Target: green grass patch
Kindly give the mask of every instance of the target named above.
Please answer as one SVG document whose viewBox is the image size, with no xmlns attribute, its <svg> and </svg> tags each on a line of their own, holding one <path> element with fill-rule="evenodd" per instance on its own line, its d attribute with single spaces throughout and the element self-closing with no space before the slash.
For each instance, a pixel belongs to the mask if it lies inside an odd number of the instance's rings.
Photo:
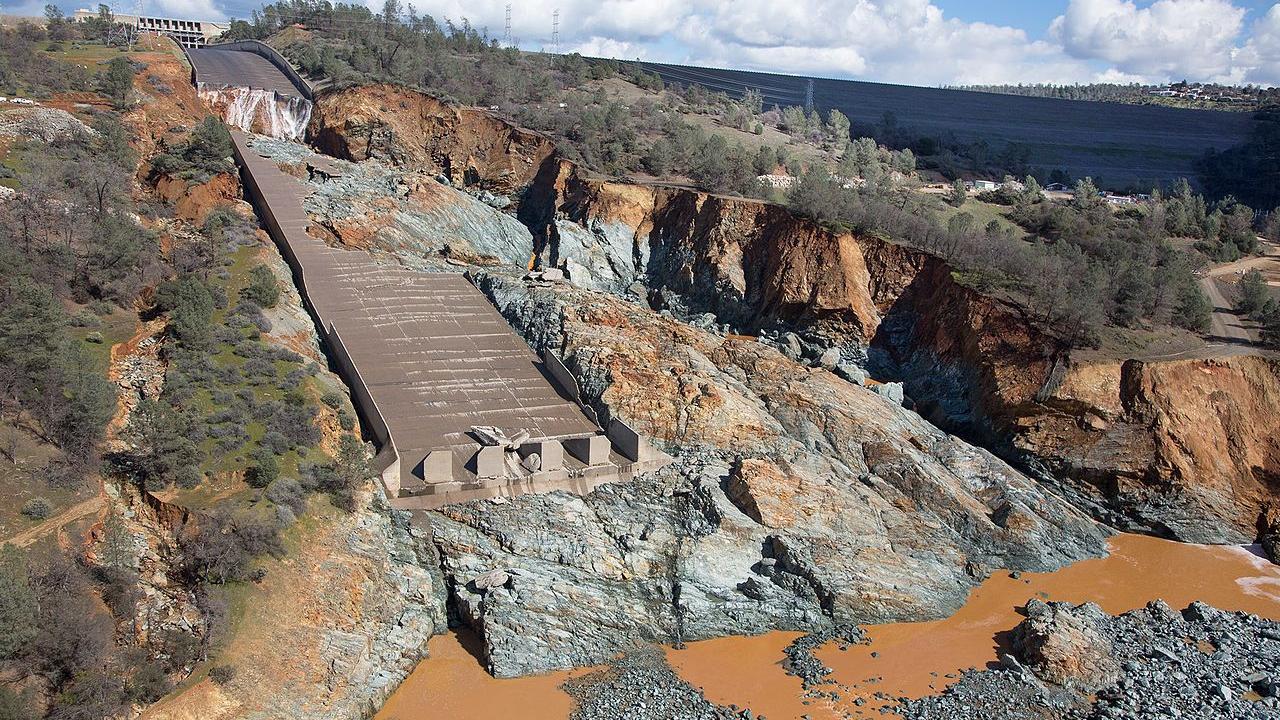
<svg viewBox="0 0 1280 720">
<path fill-rule="evenodd" d="M 974 218 L 974 228 L 980 230 L 992 221 L 996 221 L 1002 229 L 1011 229 L 1019 237 L 1025 234 L 1023 230 L 1008 218 L 1011 207 L 984 202 L 971 197 L 961 206 L 957 208 L 939 199 L 937 209 L 940 215 L 941 222 L 945 225 L 953 217 L 963 212 L 967 213 Z"/>
</svg>

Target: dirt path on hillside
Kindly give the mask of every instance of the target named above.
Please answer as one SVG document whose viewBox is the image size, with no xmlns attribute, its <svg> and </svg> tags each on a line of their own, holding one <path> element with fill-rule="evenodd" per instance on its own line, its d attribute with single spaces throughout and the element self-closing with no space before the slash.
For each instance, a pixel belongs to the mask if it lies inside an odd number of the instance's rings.
<svg viewBox="0 0 1280 720">
<path fill-rule="evenodd" d="M 55 532 L 70 523 L 101 510 L 105 507 L 105 499 L 101 494 L 74 505 L 55 516 L 49 518 L 37 525 L 0 542 L 0 544 L 12 544 L 19 548 L 23 548 L 31 545 L 51 533 Z"/>
<path fill-rule="evenodd" d="M 1214 309 L 1211 318 L 1210 338 L 1215 341 L 1238 344 L 1253 345 L 1257 342 L 1253 332 L 1247 324 L 1247 320 L 1234 312 L 1219 288 L 1215 279 L 1211 273 L 1210 277 L 1202 278 L 1200 282 L 1202 289 L 1212 304 Z"/>
</svg>

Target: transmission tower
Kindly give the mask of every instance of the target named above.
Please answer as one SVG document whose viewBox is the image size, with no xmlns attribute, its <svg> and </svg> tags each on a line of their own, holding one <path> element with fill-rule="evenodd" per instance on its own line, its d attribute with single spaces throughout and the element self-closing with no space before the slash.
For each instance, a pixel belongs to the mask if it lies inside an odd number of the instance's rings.
<svg viewBox="0 0 1280 720">
<path fill-rule="evenodd" d="M 553 30 L 551 44 L 554 53 L 560 53 L 559 34 L 559 16 L 560 12 L 558 8 L 553 11 Z"/>
<path fill-rule="evenodd" d="M 512 17 L 512 4 L 507 2 L 505 9 L 505 27 L 503 40 L 504 46 L 508 47 L 508 48 L 513 46 L 511 31 Z"/>
<path fill-rule="evenodd" d="M 139 32 L 137 28 L 141 26 L 141 18 L 144 13 L 144 4 L 143 0 L 136 0 L 134 7 L 134 13 L 135 17 L 134 24 L 134 28 L 129 37 L 131 50 L 138 40 Z"/>
<path fill-rule="evenodd" d="M 807 81 L 805 101 L 805 109 L 806 113 L 811 113 L 814 108 L 814 102 L 813 98 L 814 90 L 814 82 L 812 78 Z"/>
</svg>

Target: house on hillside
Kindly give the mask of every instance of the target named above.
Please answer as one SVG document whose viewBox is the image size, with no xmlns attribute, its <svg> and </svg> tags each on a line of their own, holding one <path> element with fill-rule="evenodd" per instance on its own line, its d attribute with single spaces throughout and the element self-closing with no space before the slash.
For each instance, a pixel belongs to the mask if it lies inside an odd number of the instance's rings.
<svg viewBox="0 0 1280 720">
<path fill-rule="evenodd" d="M 979 192 L 996 191 L 1001 186 L 997 182 L 989 180 L 974 180 L 972 183 L 972 190 Z"/>
<path fill-rule="evenodd" d="M 1126 195 L 1118 195 L 1107 192 L 1100 193 L 1105 201 L 1111 205 L 1122 206 L 1133 205 L 1137 203 L 1137 198 Z"/>
</svg>

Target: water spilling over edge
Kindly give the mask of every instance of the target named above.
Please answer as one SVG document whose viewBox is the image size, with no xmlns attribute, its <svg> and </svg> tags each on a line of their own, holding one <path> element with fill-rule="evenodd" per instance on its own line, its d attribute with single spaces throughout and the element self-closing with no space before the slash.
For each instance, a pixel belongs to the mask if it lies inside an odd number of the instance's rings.
<svg viewBox="0 0 1280 720">
<path fill-rule="evenodd" d="M 285 140 L 299 140 L 303 136 L 312 112 L 312 102 L 302 97 L 287 97 L 266 89 L 239 86 L 209 86 L 204 83 L 197 83 L 198 96 L 220 114 L 228 125 L 247 132 L 256 132 Z"/>
</svg>

